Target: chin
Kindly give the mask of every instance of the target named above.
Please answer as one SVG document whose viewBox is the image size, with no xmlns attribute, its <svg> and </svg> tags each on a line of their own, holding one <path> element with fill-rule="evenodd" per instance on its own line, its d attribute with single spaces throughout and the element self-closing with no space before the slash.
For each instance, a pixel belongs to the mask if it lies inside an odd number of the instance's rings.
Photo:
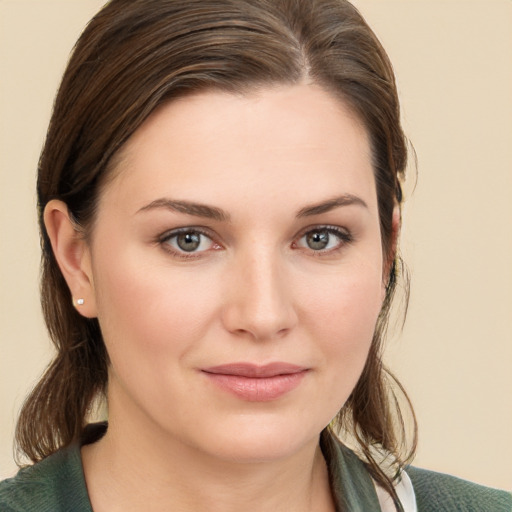
<svg viewBox="0 0 512 512">
<path fill-rule="evenodd" d="M 225 425 L 225 430 L 213 429 L 201 440 L 209 442 L 205 447 L 214 458 L 243 463 L 254 463 L 275 461 L 290 457 L 308 447 L 316 446 L 322 427 L 311 428 L 297 423 L 294 429 L 288 421 L 265 421 L 261 418 L 249 419 L 249 424 L 239 424 L 235 426 Z"/>
</svg>

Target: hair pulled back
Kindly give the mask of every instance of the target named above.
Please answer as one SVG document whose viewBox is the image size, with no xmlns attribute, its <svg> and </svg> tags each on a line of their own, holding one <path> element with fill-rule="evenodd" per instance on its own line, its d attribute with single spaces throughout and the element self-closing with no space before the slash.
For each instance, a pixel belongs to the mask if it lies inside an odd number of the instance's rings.
<svg viewBox="0 0 512 512">
<path fill-rule="evenodd" d="M 52 198 L 64 201 L 85 238 L 93 227 L 98 195 L 114 166 L 116 153 L 152 112 L 162 104 L 182 96 L 212 89 L 239 94 L 275 84 L 295 84 L 305 80 L 318 84 L 344 101 L 362 121 L 370 138 L 376 184 L 384 255 L 390 258 L 393 208 L 402 201 L 400 183 L 406 168 L 407 144 L 402 130 L 394 73 L 385 51 L 356 8 L 344 0 L 111 0 L 88 24 L 74 48 L 55 101 L 52 117 L 39 163 L 37 189 L 42 251 L 41 295 L 45 320 L 57 354 L 23 407 L 17 427 L 18 450 L 35 462 L 80 438 L 92 403 L 106 392 L 109 361 L 97 319 L 83 318 L 73 306 L 70 292 L 56 262 L 43 221 L 43 209 Z M 391 267 L 387 292 L 365 368 L 354 391 L 337 418 L 337 426 L 355 438 L 374 478 L 396 498 L 390 477 L 378 466 L 375 449 L 390 454 L 399 470 L 413 452 L 401 453 L 405 436 L 403 419 L 396 401 L 388 391 L 393 380 L 382 364 L 381 344 L 400 267 L 396 258 Z"/>
</svg>

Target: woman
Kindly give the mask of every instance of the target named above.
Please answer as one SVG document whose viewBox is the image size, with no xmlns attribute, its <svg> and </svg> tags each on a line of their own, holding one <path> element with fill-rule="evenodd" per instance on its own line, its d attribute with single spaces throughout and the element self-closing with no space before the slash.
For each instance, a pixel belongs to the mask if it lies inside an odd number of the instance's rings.
<svg viewBox="0 0 512 512">
<path fill-rule="evenodd" d="M 0 486 L 1 510 L 316 510 L 511 510 L 511 495 L 405 466 L 413 456 L 414 442 L 405 450 L 401 421 L 380 356 L 382 337 L 398 274 L 397 241 L 400 225 L 401 181 L 405 172 L 406 150 L 393 74 L 386 53 L 352 5 L 338 0 L 207 1 L 147 0 L 143 2 L 113 0 L 93 19 L 78 42 L 60 88 L 39 169 L 38 192 L 43 251 L 43 306 L 48 327 L 58 350 L 56 359 L 25 405 L 18 426 L 18 445 L 36 464 Z M 87 426 L 89 411 L 103 394 L 108 398 L 108 424 Z M 355 446 L 353 452 L 336 440 L 336 431 Z"/>
</svg>

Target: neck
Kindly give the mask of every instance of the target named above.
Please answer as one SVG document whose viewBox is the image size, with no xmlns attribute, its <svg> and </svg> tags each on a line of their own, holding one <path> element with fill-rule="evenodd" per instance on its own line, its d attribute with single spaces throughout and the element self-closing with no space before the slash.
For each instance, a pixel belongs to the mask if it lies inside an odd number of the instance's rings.
<svg viewBox="0 0 512 512">
<path fill-rule="evenodd" d="M 176 442 L 167 434 L 155 431 L 135 429 L 133 422 L 117 422 L 112 418 L 107 432 L 101 440 L 82 449 L 85 477 L 94 512 L 138 511 L 143 510 L 158 512 L 171 509 L 189 512 L 208 510 L 213 512 L 264 511 L 333 511 L 326 464 L 316 439 L 288 457 L 269 461 L 243 462 L 231 460 L 221 460 Z"/>
</svg>

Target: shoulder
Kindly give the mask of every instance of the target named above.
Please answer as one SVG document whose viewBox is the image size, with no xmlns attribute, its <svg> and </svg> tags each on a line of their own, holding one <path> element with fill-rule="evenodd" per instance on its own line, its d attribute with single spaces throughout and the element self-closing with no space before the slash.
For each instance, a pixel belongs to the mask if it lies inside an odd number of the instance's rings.
<svg viewBox="0 0 512 512">
<path fill-rule="evenodd" d="M 15 477 L 0 482 L 0 512 L 55 512 L 72 510 L 76 512 L 91 512 L 83 475 L 79 447 L 77 445 L 59 451 L 34 465 L 21 469 Z"/>
<path fill-rule="evenodd" d="M 412 482 L 417 502 L 418 512 L 512 512 L 512 493 L 483 486 L 449 475 L 412 467 L 408 467 L 406 471 Z"/>
</svg>

